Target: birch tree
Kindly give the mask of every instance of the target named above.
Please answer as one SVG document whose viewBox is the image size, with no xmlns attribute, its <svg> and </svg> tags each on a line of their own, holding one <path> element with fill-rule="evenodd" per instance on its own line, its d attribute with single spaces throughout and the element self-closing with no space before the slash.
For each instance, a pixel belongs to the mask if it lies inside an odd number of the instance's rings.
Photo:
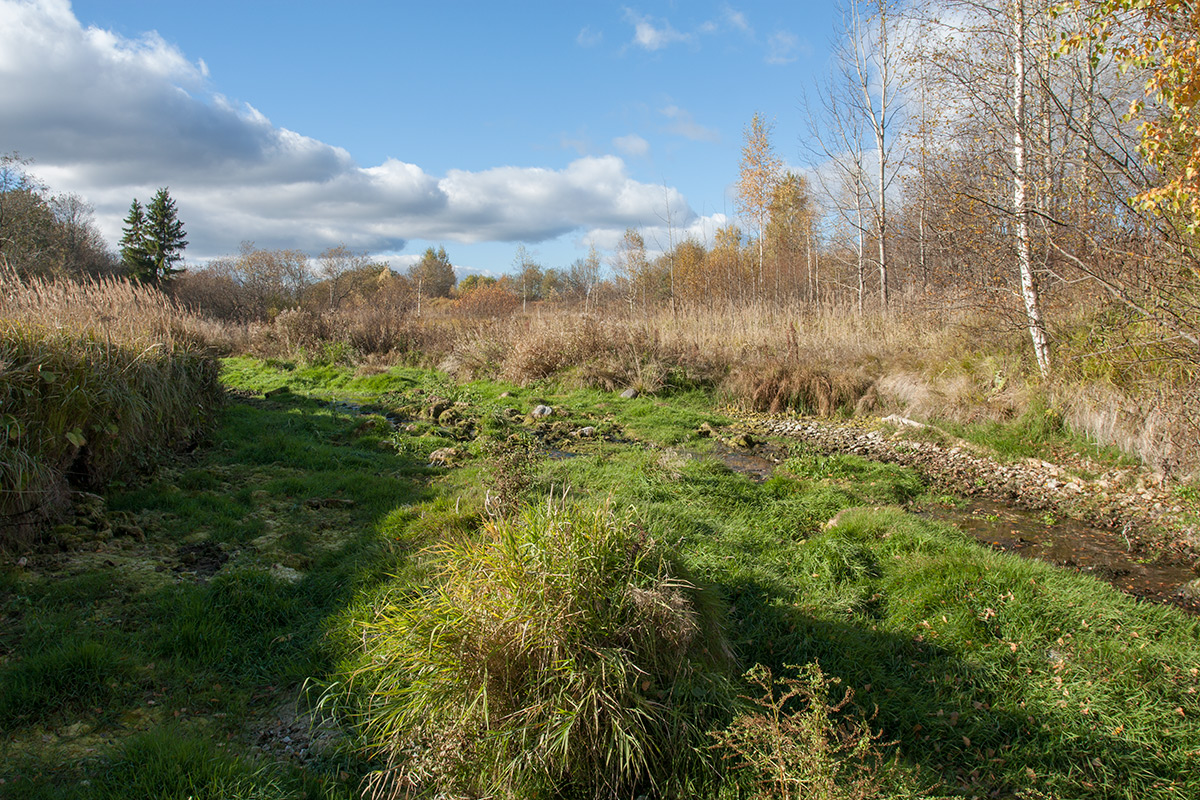
<svg viewBox="0 0 1200 800">
<path fill-rule="evenodd" d="M 767 122 L 756 112 L 744 132 L 744 140 L 739 168 L 738 194 L 739 207 L 743 214 L 754 226 L 757 236 L 758 263 L 755 289 L 758 296 L 762 296 L 764 288 L 765 235 L 772 199 L 783 168 L 783 161 L 776 155 L 771 139 L 773 124 Z"/>
</svg>

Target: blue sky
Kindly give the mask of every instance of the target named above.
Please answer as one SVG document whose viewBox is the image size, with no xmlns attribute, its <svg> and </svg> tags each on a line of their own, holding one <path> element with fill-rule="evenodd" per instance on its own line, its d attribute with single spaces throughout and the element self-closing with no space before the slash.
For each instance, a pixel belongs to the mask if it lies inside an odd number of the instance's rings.
<svg viewBox="0 0 1200 800">
<path fill-rule="evenodd" d="M 130 200 L 168 184 L 188 227 L 193 260 L 234 252 L 244 238 L 269 247 L 299 247 L 313 253 L 342 241 L 403 266 L 430 244 L 444 245 L 457 267 L 496 274 L 510 268 L 519 243 L 547 266 L 562 267 L 586 253 L 589 241 L 607 250 L 626 227 L 642 228 L 650 243 L 665 242 L 667 209 L 676 232 L 705 236 L 735 211 L 731 198 L 744 127 L 756 111 L 775 121 L 775 148 L 789 163 L 800 163 L 801 94 L 825 70 L 839 16 L 831 3 L 448 3 L 112 0 L 0 0 L 0 152 L 19 151 L 54 191 L 76 191 L 94 204 L 101 227 L 114 243 Z"/>
</svg>

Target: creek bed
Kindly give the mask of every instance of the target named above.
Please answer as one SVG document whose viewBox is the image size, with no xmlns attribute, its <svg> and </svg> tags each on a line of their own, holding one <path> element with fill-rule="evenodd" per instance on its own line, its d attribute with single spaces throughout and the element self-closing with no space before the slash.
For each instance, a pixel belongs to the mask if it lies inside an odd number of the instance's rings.
<svg viewBox="0 0 1200 800">
<path fill-rule="evenodd" d="M 1092 526 L 1075 519 L 1046 512 L 1029 511 L 993 499 L 971 498 L 963 505 L 954 507 L 932 504 L 909 509 L 920 516 L 953 525 L 985 546 L 1091 575 L 1130 595 L 1154 602 L 1171 604 L 1191 613 L 1200 614 L 1200 593 L 1183 591 L 1184 585 L 1196 582 L 1197 576 L 1191 568 L 1166 555 L 1140 554 L 1135 544 L 1118 531 Z M 768 478 L 784 455 L 777 446 L 744 449 L 718 444 L 710 454 L 732 469 L 760 482 Z"/>
<path fill-rule="evenodd" d="M 1196 574 L 1188 567 L 1161 556 L 1139 556 L 1132 552 L 1132 543 L 1119 532 L 1090 526 L 1072 518 L 1056 518 L 1051 514 L 1027 511 L 993 500 L 974 498 L 961 507 L 950 508 L 934 505 L 913 510 L 921 516 L 953 525 L 986 546 L 1092 575 L 1131 595 L 1155 602 L 1172 604 L 1192 613 L 1200 613 L 1200 602 L 1180 590 L 1182 586 L 1196 579 Z"/>
</svg>

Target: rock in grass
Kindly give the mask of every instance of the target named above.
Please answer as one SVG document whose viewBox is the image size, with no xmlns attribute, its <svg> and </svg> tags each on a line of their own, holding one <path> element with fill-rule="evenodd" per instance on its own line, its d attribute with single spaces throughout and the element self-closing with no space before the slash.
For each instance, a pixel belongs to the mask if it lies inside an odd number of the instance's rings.
<svg viewBox="0 0 1200 800">
<path fill-rule="evenodd" d="M 431 397 L 429 403 L 423 415 L 432 420 L 437 421 L 443 413 L 452 407 L 452 405 L 449 400 L 439 397 Z"/>
<path fill-rule="evenodd" d="M 458 448 L 450 447 L 438 449 L 431 453 L 429 463 L 433 466 L 442 466 L 446 467 L 455 466 L 461 457 L 461 453 Z"/>
<path fill-rule="evenodd" d="M 640 393 L 636 388 L 630 387 L 621 393 L 620 397 L 627 399 L 634 399 L 638 397 Z"/>
<path fill-rule="evenodd" d="M 596 435 L 596 430 L 594 426 L 586 426 L 579 429 L 575 432 L 575 436 L 579 438 L 590 438 Z"/>
<path fill-rule="evenodd" d="M 553 412 L 553 410 L 550 406 L 539 404 L 532 410 L 531 415 L 534 418 L 541 418 L 550 416 Z"/>
</svg>

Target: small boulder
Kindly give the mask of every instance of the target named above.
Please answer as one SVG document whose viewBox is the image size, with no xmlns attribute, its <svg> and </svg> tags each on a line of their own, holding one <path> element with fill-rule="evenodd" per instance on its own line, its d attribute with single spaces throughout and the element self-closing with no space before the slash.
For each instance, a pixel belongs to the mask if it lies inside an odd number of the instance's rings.
<svg viewBox="0 0 1200 800">
<path fill-rule="evenodd" d="M 753 448 L 757 442 L 754 437 L 747 433 L 738 433 L 725 440 L 726 444 L 732 447 L 739 448 Z"/>
<path fill-rule="evenodd" d="M 550 406 L 539 404 L 532 410 L 531 415 L 534 418 L 542 418 L 550 416 L 553 412 L 553 410 Z"/>
<path fill-rule="evenodd" d="M 451 408 L 452 404 L 447 399 L 440 397 L 431 397 L 428 405 L 425 410 L 425 416 L 432 420 L 437 420 L 446 410 Z"/>
<path fill-rule="evenodd" d="M 640 392 L 636 388 L 630 387 L 622 392 L 620 395 L 622 398 L 629 399 L 634 399 L 640 396 Z"/>
<path fill-rule="evenodd" d="M 596 430 L 594 426 L 586 426 L 579 429 L 575 432 L 575 436 L 579 438 L 590 438 L 595 436 Z"/>
<path fill-rule="evenodd" d="M 452 447 L 445 447 L 431 452 L 429 463 L 432 466 L 442 466 L 447 467 L 454 466 L 458 461 L 461 455 L 460 451 L 456 448 Z"/>
</svg>

